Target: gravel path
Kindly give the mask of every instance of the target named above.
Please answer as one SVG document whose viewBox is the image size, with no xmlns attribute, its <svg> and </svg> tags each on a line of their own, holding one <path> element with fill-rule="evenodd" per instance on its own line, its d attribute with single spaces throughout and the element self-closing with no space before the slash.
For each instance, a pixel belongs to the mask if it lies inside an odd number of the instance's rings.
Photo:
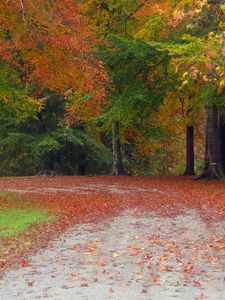
<svg viewBox="0 0 225 300">
<path fill-rule="evenodd" d="M 188 210 L 181 215 L 173 218 L 162 218 L 153 214 L 146 214 L 135 211 L 127 211 L 115 218 L 106 220 L 98 224 L 83 224 L 75 226 L 59 238 L 53 241 L 44 249 L 31 258 L 29 264 L 16 270 L 9 271 L 0 283 L 0 300 L 26 300 L 41 299 L 64 300 L 106 300 L 110 299 L 121 300 L 158 300 L 162 299 L 169 300 L 202 300 L 206 299 L 217 300 L 223 300 L 225 292 L 224 276 L 225 266 L 223 258 L 224 253 L 221 243 L 225 222 L 220 222 L 209 224 L 203 222 L 197 211 L 193 210 Z"/>
</svg>

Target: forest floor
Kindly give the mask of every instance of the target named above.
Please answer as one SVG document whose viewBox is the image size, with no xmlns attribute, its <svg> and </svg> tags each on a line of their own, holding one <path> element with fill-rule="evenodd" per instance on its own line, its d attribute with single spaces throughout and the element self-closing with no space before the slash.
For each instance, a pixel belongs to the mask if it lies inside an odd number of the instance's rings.
<svg viewBox="0 0 225 300">
<path fill-rule="evenodd" d="M 169 177 L 125 177 L 117 178 L 103 177 L 6 178 L 0 179 L 0 189 L 13 194 L 20 194 L 23 204 L 27 203 L 37 212 L 48 210 L 49 214 L 45 221 L 36 223 L 27 227 L 14 236 L 0 237 L 0 286 L 1 300 L 22 299 L 42 299 L 47 298 L 55 300 L 85 299 L 89 300 L 113 299 L 158 300 L 162 299 L 197 300 L 209 299 L 216 300 L 224 299 L 225 285 L 225 263 L 224 259 L 225 241 L 224 233 L 225 223 L 225 182 L 195 181 L 187 178 Z M 4 208 L 15 206 L 15 202 L 8 200 Z"/>
</svg>

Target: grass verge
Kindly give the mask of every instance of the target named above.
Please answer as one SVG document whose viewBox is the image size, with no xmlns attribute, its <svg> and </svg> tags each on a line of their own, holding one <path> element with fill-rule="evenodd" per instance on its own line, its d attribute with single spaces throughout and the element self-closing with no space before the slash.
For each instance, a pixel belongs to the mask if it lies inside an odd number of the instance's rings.
<svg viewBox="0 0 225 300">
<path fill-rule="evenodd" d="M 18 235 L 22 231 L 27 229 L 32 224 L 48 222 L 55 220 L 55 216 L 49 216 L 47 210 L 44 210 L 32 208 L 32 206 L 29 202 L 25 200 L 19 195 L 3 192 L 1 190 L 0 195 L 0 237 L 10 237 Z"/>
</svg>

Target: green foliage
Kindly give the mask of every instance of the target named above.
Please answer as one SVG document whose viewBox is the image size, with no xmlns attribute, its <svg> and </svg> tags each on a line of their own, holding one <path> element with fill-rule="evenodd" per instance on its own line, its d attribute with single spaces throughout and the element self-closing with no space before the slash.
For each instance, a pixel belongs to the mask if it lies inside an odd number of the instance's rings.
<svg viewBox="0 0 225 300">
<path fill-rule="evenodd" d="M 171 41 L 165 42 L 149 42 L 150 45 L 154 47 L 160 51 L 166 52 L 171 56 L 188 56 L 197 55 L 195 56 L 201 55 L 204 48 L 205 44 L 204 40 L 201 38 L 195 37 L 188 34 L 184 34 L 180 39 L 175 42 L 169 42 Z"/>
<path fill-rule="evenodd" d="M 90 0 L 84 2 L 87 3 L 87 14 L 93 21 L 98 30 L 102 35 L 107 36 L 111 34 L 119 34 L 122 32 L 126 32 L 134 26 L 135 20 L 133 17 L 132 23 L 128 22 L 130 18 L 129 16 L 131 16 L 143 5 L 139 1 L 135 0 L 119 0 L 121 1 L 115 0 L 109 0 L 105 1 L 99 0 Z"/>
<path fill-rule="evenodd" d="M 86 165 L 88 173 L 95 174 L 109 174 L 111 169 L 112 161 L 112 155 L 110 149 L 106 147 L 103 143 L 99 142 L 97 142 L 89 135 L 83 131 L 81 131 L 75 130 L 74 133 L 77 139 L 78 138 L 81 142 L 80 146 L 85 153 L 86 159 Z"/>
<path fill-rule="evenodd" d="M 18 72 L 10 65 L 0 61 L 0 117 L 8 116 L 10 115 L 15 117 L 17 121 L 20 121 L 36 114 L 36 112 L 40 109 L 42 105 L 41 101 L 36 100 L 32 97 L 30 97 L 28 91 L 24 88 L 23 83 Z"/>
<path fill-rule="evenodd" d="M 68 135 L 65 139 L 65 133 L 63 128 L 59 128 L 40 134 L 34 131 L 28 133 L 20 127 L 17 132 L 10 132 L 1 136 L 0 143 L 0 157 L 1 161 L 0 166 L 0 175 L 32 175 L 38 173 L 38 171 L 48 169 L 54 169 L 57 173 L 62 174 L 67 173 L 67 164 L 69 163 L 71 174 L 76 174 L 79 161 L 79 155 L 84 152 L 86 157 L 86 165 L 88 173 L 105 173 L 109 172 L 111 161 L 111 155 L 110 150 L 105 147 L 102 143 L 97 142 L 90 136 L 82 130 L 76 129 L 75 127 L 68 130 Z"/>
<path fill-rule="evenodd" d="M 147 80 L 150 72 L 154 71 L 154 64 L 158 64 L 159 61 L 163 62 L 163 54 L 159 53 L 155 48 L 142 41 L 134 39 L 131 37 L 124 38 L 116 36 L 111 36 L 110 41 L 110 46 L 101 50 L 101 56 L 104 60 L 112 80 L 112 84 L 110 100 L 111 105 L 105 113 L 103 113 L 101 118 L 109 121 L 118 120 L 124 126 L 131 126 L 139 119 L 140 113 L 142 113 L 149 107 L 153 108 L 153 109 L 159 105 L 162 98 L 162 91 L 156 91 L 154 84 Z"/>
<path fill-rule="evenodd" d="M 28 144 L 33 140 L 32 136 L 25 133 L 17 132 L 10 132 L 0 136 L 0 157 L 1 161 L 0 166 L 0 174 L 8 176 L 9 175 L 30 175 L 34 173 L 35 166 L 35 162 L 33 161 L 32 157 L 29 152 Z"/>
<path fill-rule="evenodd" d="M 208 83 L 203 86 L 201 94 L 201 98 L 202 104 L 208 105 L 213 104 L 221 106 L 225 106 L 225 94 L 223 93 L 220 95 L 217 94 L 215 86 L 211 83 Z"/>
<path fill-rule="evenodd" d="M 118 121 L 121 129 L 117 136 L 121 139 L 124 161 L 131 174 L 178 173 L 184 168 L 183 154 L 175 153 L 175 147 L 167 147 L 164 138 L 168 138 L 168 145 L 179 139 L 178 135 L 183 131 L 177 126 L 184 127 L 188 124 L 197 124 L 199 111 L 205 105 L 216 104 L 224 107 L 225 76 L 224 71 L 225 64 L 224 29 L 224 5 L 206 2 L 186 0 L 182 1 L 162 1 L 152 1 L 150 6 L 148 1 L 87 0 L 89 1 L 79 1 L 85 5 L 85 12 L 94 31 L 98 33 L 99 41 L 99 51 L 91 54 L 91 63 L 87 67 L 89 53 L 85 52 L 78 58 L 73 57 L 74 53 L 83 52 L 78 48 L 70 53 L 69 60 L 64 70 L 64 61 L 59 61 L 60 69 L 59 80 L 55 69 L 59 52 L 47 52 L 47 62 L 52 61 L 50 69 L 41 64 L 40 55 L 34 55 L 34 66 L 38 61 L 38 69 L 41 74 L 39 84 L 34 80 L 15 66 L 11 65 L 8 59 L 0 63 L 0 175 L 32 175 L 41 170 L 53 169 L 60 174 L 78 174 L 80 166 L 84 163 L 88 174 L 109 173 L 112 162 L 112 139 L 111 126 L 113 121 Z M 95 63 L 102 70 L 102 77 L 106 77 L 105 68 L 112 81 L 100 82 L 95 71 Z M 72 116 L 81 116 L 68 126 L 68 114 L 69 110 Z M 92 97 L 102 100 L 98 108 Z M 65 52 L 61 45 L 62 41 L 57 41 L 56 46 Z M 76 61 L 77 70 L 71 69 L 72 62 Z M 69 86 L 65 85 L 64 78 L 69 76 Z M 93 120 L 94 110 L 98 111 L 97 118 Z M 102 96 L 107 88 L 107 93 L 104 103 Z M 170 104 L 163 106 L 167 98 Z M 95 126 L 95 132 L 87 130 Z M 81 86 L 76 84 L 80 79 L 82 82 Z M 96 84 L 99 89 L 91 89 Z M 55 33 L 53 25 L 52 30 L 53 38 Z M 163 110 L 161 117 L 159 122 L 159 114 Z M 27 73 L 32 74 L 30 68 Z M 99 117 L 100 106 L 102 110 Z M 90 120 L 85 122 L 79 120 Z M 67 61 L 66 57 L 62 56 Z"/>
<path fill-rule="evenodd" d="M 105 173 L 109 171 L 111 160 L 111 155 L 110 150 L 105 147 L 101 142 L 98 142 L 85 131 L 85 127 L 79 124 L 75 124 L 66 130 L 64 124 L 66 100 L 59 94 L 50 92 L 46 90 L 41 96 L 46 99 L 44 107 L 36 113 L 36 117 L 22 119 L 18 123 L 16 117 L 8 113 L 0 118 L 0 174 L 5 176 L 8 175 L 33 175 L 43 170 L 54 170 L 59 174 L 76 174 L 79 162 L 79 157 L 81 153 L 85 153 L 86 159 L 86 163 L 87 172 L 92 173 Z"/>
</svg>

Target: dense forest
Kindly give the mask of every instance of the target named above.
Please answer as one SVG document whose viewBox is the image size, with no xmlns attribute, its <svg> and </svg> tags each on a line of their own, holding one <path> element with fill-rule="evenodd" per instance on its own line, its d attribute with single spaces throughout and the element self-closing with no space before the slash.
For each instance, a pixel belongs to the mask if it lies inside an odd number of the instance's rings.
<svg viewBox="0 0 225 300">
<path fill-rule="evenodd" d="M 161 0 L 90 0 L 86 1 L 64 0 L 9 0 L 0 2 L 0 176 L 13 176 L 43 174 L 83 175 L 88 174 L 139 175 L 170 174 L 198 175 L 199 178 L 223 178 L 225 168 L 225 0 Z"/>
</svg>

